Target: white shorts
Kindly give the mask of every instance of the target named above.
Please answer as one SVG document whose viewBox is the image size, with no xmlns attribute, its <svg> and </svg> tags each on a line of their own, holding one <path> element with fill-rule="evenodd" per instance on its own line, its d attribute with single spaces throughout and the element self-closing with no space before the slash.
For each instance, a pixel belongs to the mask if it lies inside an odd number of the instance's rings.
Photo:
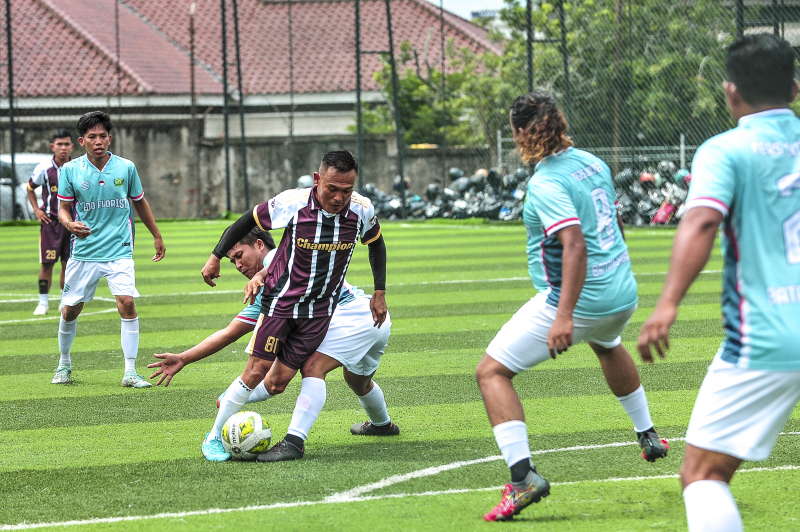
<svg viewBox="0 0 800 532">
<path fill-rule="evenodd" d="M 548 335 L 556 316 L 557 308 L 546 302 L 547 294 L 540 292 L 518 310 L 514 315 L 500 330 L 487 348 L 486 353 L 491 357 L 515 373 L 519 373 L 551 358 L 547 342 Z M 621 343 L 620 335 L 636 309 L 634 307 L 612 315 L 596 318 L 584 318 L 573 315 L 573 345 L 583 342 L 592 342 L 607 348 L 613 348 Z"/>
<path fill-rule="evenodd" d="M 61 300 L 64 305 L 71 306 L 91 301 L 94 296 L 98 282 L 105 276 L 111 293 L 115 296 L 125 295 L 139 298 L 139 294 L 135 287 L 134 259 L 120 259 L 109 262 L 86 262 L 70 259 L 67 264 L 65 275 L 65 285 Z"/>
<path fill-rule="evenodd" d="M 327 333 L 322 343 L 316 350 L 338 361 L 350 372 L 358 375 L 367 376 L 373 374 L 377 369 L 390 335 L 391 321 L 389 315 L 380 328 L 375 327 L 369 304 L 369 299 L 360 297 L 348 304 L 337 308 L 334 313 Z"/>
<path fill-rule="evenodd" d="M 800 371 L 790 371 L 786 372 L 744 369 L 723 360 L 717 356 L 710 366 L 700 389 L 686 434 L 686 442 L 696 447 L 729 455 L 746 461 L 761 461 L 767 459 L 778 436 L 800 398 Z"/>
</svg>

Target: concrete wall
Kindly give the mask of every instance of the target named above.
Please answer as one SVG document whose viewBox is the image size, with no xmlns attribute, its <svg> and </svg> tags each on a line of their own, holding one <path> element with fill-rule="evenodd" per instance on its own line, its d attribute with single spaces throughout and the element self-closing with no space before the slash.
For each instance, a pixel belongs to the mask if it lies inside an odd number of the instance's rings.
<svg viewBox="0 0 800 532">
<path fill-rule="evenodd" d="M 132 160 L 137 166 L 147 198 L 156 217 L 216 217 L 227 208 L 224 147 L 222 138 L 208 138 L 203 135 L 203 121 L 177 120 L 169 122 L 127 122 L 112 131 L 111 152 Z M 294 147 L 295 175 L 291 171 L 291 148 L 287 137 L 247 138 L 247 157 L 249 202 L 245 196 L 245 185 L 241 175 L 240 139 L 231 139 L 230 152 L 232 210 L 239 213 L 283 190 L 295 187 L 297 177 L 315 172 L 325 151 L 347 149 L 356 153 L 356 135 L 337 135 L 332 136 L 296 137 Z M 371 136 L 365 139 L 361 165 L 361 176 L 364 183 L 374 183 L 384 192 L 391 192 L 393 179 L 398 174 L 396 145 L 393 135 Z M 412 192 L 422 195 L 428 184 L 438 179 L 442 183 L 443 163 L 441 149 L 413 150 L 406 148 L 403 154 L 405 174 L 409 177 Z M 17 152 L 49 153 L 50 133 L 60 127 L 74 128 L 73 124 L 52 123 L 39 119 L 34 122 L 18 121 L 16 140 Z M 446 167 L 459 166 L 469 175 L 479 168 L 493 165 L 489 149 L 453 148 L 446 151 Z M 7 127 L 0 135 L 0 152 L 8 153 L 9 147 Z M 85 151 L 77 144 L 72 157 L 81 156 Z"/>
</svg>

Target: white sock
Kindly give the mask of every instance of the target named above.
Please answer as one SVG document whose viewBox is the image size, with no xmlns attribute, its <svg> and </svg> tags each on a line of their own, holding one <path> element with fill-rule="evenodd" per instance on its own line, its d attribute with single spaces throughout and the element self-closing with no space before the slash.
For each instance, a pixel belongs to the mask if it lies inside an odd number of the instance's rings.
<svg viewBox="0 0 800 532">
<path fill-rule="evenodd" d="M 74 321 L 66 322 L 62 316 L 60 319 L 58 333 L 58 339 L 60 355 L 59 365 L 71 365 L 71 361 L 70 350 L 76 334 L 77 326 L 77 317 Z"/>
<path fill-rule="evenodd" d="M 39 303 L 49 304 L 49 294 L 39 294 Z"/>
<path fill-rule="evenodd" d="M 531 458 L 526 423 L 519 420 L 513 420 L 496 425 L 493 429 L 496 441 L 506 462 L 509 467 L 522 460 Z"/>
<path fill-rule="evenodd" d="M 653 427 L 645 392 L 641 384 L 635 391 L 625 396 L 616 397 L 634 424 L 634 430 L 638 432 L 642 432 Z"/>
<path fill-rule="evenodd" d="M 135 371 L 135 362 L 138 354 L 139 336 L 139 322 L 138 317 L 133 319 L 121 319 L 121 343 L 125 365 L 125 372 Z"/>
<path fill-rule="evenodd" d="M 222 428 L 230 416 L 240 411 L 242 407 L 247 401 L 252 392 L 252 390 L 244 384 L 239 376 L 232 383 L 226 391 L 221 401 L 217 416 L 213 426 L 209 434 L 209 439 L 217 438 L 221 437 Z"/>
<path fill-rule="evenodd" d="M 326 401 L 326 385 L 325 380 L 311 377 L 307 377 L 302 379 L 301 391 L 297 399 L 296 404 L 290 424 L 287 433 L 302 438 L 303 440 L 307 439 L 309 431 L 315 422 Z"/>
<path fill-rule="evenodd" d="M 363 396 L 358 397 L 359 402 L 367 414 L 372 424 L 376 426 L 384 426 L 390 423 L 390 419 L 382 390 L 377 383 L 373 382 L 373 389 Z"/>
<path fill-rule="evenodd" d="M 263 381 L 255 388 L 254 388 L 252 392 L 247 401 L 247 403 L 251 403 L 263 401 L 272 397 L 265 388 L 264 381 Z"/>
<path fill-rule="evenodd" d="M 730 491 L 728 484 L 721 481 L 711 480 L 702 480 L 691 483 L 684 489 L 683 494 L 687 514 L 688 528 L 690 532 L 743 532 L 743 524 L 735 501 Z"/>
</svg>

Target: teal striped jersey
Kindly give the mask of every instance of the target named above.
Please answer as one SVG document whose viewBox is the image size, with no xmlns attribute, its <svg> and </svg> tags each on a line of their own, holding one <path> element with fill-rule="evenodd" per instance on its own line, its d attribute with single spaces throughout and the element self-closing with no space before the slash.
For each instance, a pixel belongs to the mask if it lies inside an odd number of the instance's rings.
<svg viewBox="0 0 800 532">
<path fill-rule="evenodd" d="M 570 147 L 565 151 L 547 157 L 538 164 L 529 183 L 523 211 L 523 218 L 527 232 L 527 249 L 530 275 L 536 290 L 548 292 L 548 303 L 557 307 L 561 290 L 563 247 L 555 236 L 559 230 L 572 225 L 580 225 L 587 247 L 587 275 L 574 314 L 583 317 L 605 316 L 633 307 L 637 304 L 637 285 L 631 271 L 629 253 L 617 222 L 615 193 L 609 168 L 604 162 L 590 153 Z"/>
<path fill-rule="evenodd" d="M 131 257 L 134 244 L 134 223 L 132 210 L 129 200 L 140 201 L 144 195 L 138 172 L 131 161 L 112 154 L 101 172 L 84 156 L 66 163 L 62 168 L 59 179 L 58 196 L 60 200 L 74 203 L 73 219 L 84 223 L 91 230 L 91 234 L 84 239 L 72 237 L 70 258 L 86 262 L 107 262 Z"/>
<path fill-rule="evenodd" d="M 724 263 L 722 293 L 723 323 L 726 335 L 717 355 L 743 368 L 785 371 L 800 370 L 800 211 L 800 121 L 790 109 L 778 109 L 748 115 L 740 119 L 738 127 L 705 141 L 694 156 L 687 208 L 712 207 L 724 215 L 721 242 Z"/>
</svg>

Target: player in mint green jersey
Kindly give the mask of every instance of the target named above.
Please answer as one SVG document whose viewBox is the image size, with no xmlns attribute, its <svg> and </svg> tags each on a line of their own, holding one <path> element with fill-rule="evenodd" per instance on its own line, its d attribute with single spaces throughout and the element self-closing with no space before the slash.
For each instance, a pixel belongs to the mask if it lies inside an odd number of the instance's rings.
<svg viewBox="0 0 800 532">
<path fill-rule="evenodd" d="M 788 107 L 799 91 L 795 75 L 795 54 L 789 43 L 773 34 L 756 34 L 737 39 L 727 50 L 725 90 L 729 109 L 738 126 L 705 142 L 695 154 L 686 214 L 678 226 L 663 292 L 652 314 L 642 328 L 638 343 L 643 360 L 652 362 L 651 344 L 663 358 L 671 325 L 675 322 L 679 303 L 708 260 L 718 228 L 722 230 L 723 277 L 722 302 L 725 337 L 700 388 L 687 431 L 685 456 L 680 475 L 690 532 L 743 531 L 742 520 L 728 485 L 742 461 L 759 461 L 767 459 L 778 436 L 800 397 L 800 189 L 800 121 Z"/>
<path fill-rule="evenodd" d="M 70 383 L 71 373 L 71 348 L 77 329 L 77 319 L 86 303 L 93 298 L 99 280 L 105 276 L 121 317 L 121 342 L 125 365 L 122 386 L 142 388 L 152 385 L 135 371 L 139 340 L 139 324 L 133 298 L 139 296 L 135 286 L 135 275 L 132 254 L 134 243 L 134 222 L 131 204 L 154 238 L 156 253 L 152 260 L 159 261 L 164 257 L 165 248 L 156 223 L 144 194 L 137 170 L 132 162 L 110 153 L 108 149 L 112 139 L 110 133 L 113 126 L 108 115 L 98 110 L 83 115 L 78 121 L 79 143 L 87 150 L 85 155 L 64 165 L 59 176 L 58 197 L 60 201 L 59 222 L 72 234 L 70 259 L 66 271 L 62 300 L 63 306 L 58 335 L 60 360 L 52 382 L 56 384 Z"/>
<path fill-rule="evenodd" d="M 509 110 L 514 139 L 526 163 L 535 165 L 535 172 L 529 182 L 523 215 L 528 237 L 529 272 L 538 294 L 522 307 L 503 327 L 488 347 L 476 370 L 476 376 L 496 440 L 511 473 L 511 482 L 504 487 L 500 503 L 483 517 L 488 521 L 509 520 L 527 506 L 550 494 L 550 484 L 533 468 L 523 408 L 511 381 L 516 375 L 564 352 L 575 343 L 587 342 L 597 355 L 608 384 L 633 423 L 644 458 L 650 461 L 666 457 L 668 446 L 655 431 L 637 369 L 628 351 L 622 346 L 620 335 L 637 306 L 637 286 L 631 271 L 628 251 L 617 214 L 611 174 L 606 164 L 590 153 L 576 149 L 566 133 L 567 121 L 549 94 L 537 92 L 518 97 Z"/>
</svg>

